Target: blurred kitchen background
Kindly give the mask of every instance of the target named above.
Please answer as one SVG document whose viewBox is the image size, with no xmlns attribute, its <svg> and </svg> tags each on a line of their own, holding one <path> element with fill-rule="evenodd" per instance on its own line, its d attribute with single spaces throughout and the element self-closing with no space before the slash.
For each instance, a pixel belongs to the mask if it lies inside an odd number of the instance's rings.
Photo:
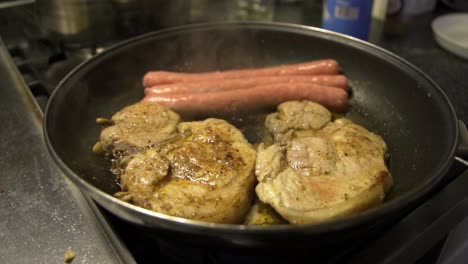
<svg viewBox="0 0 468 264">
<path fill-rule="evenodd" d="M 360 38 L 379 45 L 382 38 L 410 38 L 413 32 L 421 29 L 421 23 L 425 23 L 437 13 L 468 11 L 468 1 L 448 0 L 308 0 L 175 0 L 167 1 L 145 0 L 0 0 L 0 35 L 30 88 L 42 108 L 44 108 L 48 97 L 60 80 L 78 64 L 114 44 L 129 38 L 153 31 L 194 23 L 225 21 L 275 21 L 321 27 L 352 35 L 354 28 L 343 28 L 343 19 L 347 19 L 345 26 L 364 27 L 369 30 L 368 35 Z M 349 18 L 360 19 L 360 24 L 349 23 Z M 335 4 L 339 13 L 328 12 Z M 344 4 L 356 5 L 343 9 L 339 6 Z M 391 41 L 385 41 L 386 47 L 391 49 Z M 360 13 L 355 11 L 354 7 L 361 8 Z M 362 21 L 362 15 L 370 15 Z M 421 18 L 426 21 L 420 23 Z"/>
</svg>

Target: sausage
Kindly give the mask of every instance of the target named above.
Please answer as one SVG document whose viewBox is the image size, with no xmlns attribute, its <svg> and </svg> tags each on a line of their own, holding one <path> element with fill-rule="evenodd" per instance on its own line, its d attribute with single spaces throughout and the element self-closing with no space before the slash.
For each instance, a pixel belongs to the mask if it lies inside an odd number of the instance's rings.
<svg viewBox="0 0 468 264">
<path fill-rule="evenodd" d="M 340 71 L 340 67 L 337 61 L 330 59 L 319 60 L 303 63 L 284 65 L 264 68 L 233 70 L 207 72 L 201 73 L 183 73 L 163 71 L 153 71 L 146 73 L 143 79 L 143 83 L 144 87 L 149 87 L 161 84 L 165 84 L 177 82 L 192 82 L 204 80 L 217 80 L 234 79 L 252 77 L 267 76 L 290 75 L 329 75 L 338 74 Z"/>
<path fill-rule="evenodd" d="M 222 91 L 206 93 L 196 93 L 162 94 L 158 95 L 152 94 L 146 95 L 143 100 L 157 103 L 170 108 L 176 111 L 191 113 L 217 113 L 243 111 L 249 111 L 274 106 L 282 102 L 290 100 L 310 100 L 319 103 L 333 111 L 342 112 L 346 110 L 348 106 L 348 93 L 344 89 L 312 84 L 305 84 L 301 83 L 292 85 L 288 83 L 280 83 L 257 86 L 250 89 L 243 89 Z"/>
<path fill-rule="evenodd" d="M 155 94 L 178 93 L 197 93 L 218 91 L 223 90 L 246 89 L 265 84 L 284 83 L 297 84 L 295 83 L 316 84 L 340 88 L 348 90 L 348 82 L 346 76 L 342 75 L 321 75 L 307 76 L 299 75 L 297 76 L 264 76 L 256 78 L 238 79 L 232 79 L 220 81 L 216 81 L 184 82 L 178 83 L 157 85 L 149 88 L 145 88 L 145 94 Z"/>
</svg>

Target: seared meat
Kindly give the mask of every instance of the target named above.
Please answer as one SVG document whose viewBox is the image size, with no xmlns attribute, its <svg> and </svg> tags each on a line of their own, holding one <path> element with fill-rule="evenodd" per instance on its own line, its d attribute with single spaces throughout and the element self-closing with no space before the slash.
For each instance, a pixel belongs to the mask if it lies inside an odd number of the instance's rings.
<svg viewBox="0 0 468 264">
<path fill-rule="evenodd" d="M 244 220 L 244 224 L 249 225 L 267 225 L 284 224 L 289 223 L 283 219 L 271 206 L 262 202 L 256 197 L 254 202 Z"/>
<path fill-rule="evenodd" d="M 277 107 L 278 111 L 267 116 L 265 123 L 266 127 L 272 134 L 277 144 L 281 145 L 288 144 L 295 131 L 306 131 L 319 129 L 326 125 L 331 119 L 331 113 L 326 108 L 319 104 L 315 103 L 304 103 L 307 101 L 289 101 L 289 102 L 281 104 Z"/>
<path fill-rule="evenodd" d="M 392 178 L 385 163 L 386 144 L 381 137 L 375 134 L 345 118 L 330 121 L 331 114 L 324 108 L 314 103 L 307 101 L 285 102 L 278 107 L 279 112 L 271 114 L 267 119 L 266 126 L 274 134 L 275 144 L 268 146 L 261 144 L 258 150 L 256 166 L 256 175 L 259 182 L 256 188 L 256 192 L 261 201 L 270 205 L 283 217 L 291 223 L 298 224 L 320 222 L 341 217 L 355 213 L 376 205 L 382 202 L 386 194 L 393 184 Z"/>
<path fill-rule="evenodd" d="M 103 152 L 117 156 L 121 156 L 136 149 L 153 145 L 172 139 L 176 134 L 176 128 L 180 118 L 178 114 L 162 106 L 153 103 L 143 102 L 139 102 L 124 108 L 112 116 L 111 120 L 100 118 L 97 119 L 98 124 L 111 125 L 104 128 L 100 135 L 100 141 L 93 147 L 93 151 L 100 153 Z"/>
<path fill-rule="evenodd" d="M 173 216 L 209 222 L 224 223 L 241 223 L 251 205 L 254 192 L 255 179 L 254 172 L 256 152 L 240 131 L 224 120 L 211 118 L 204 121 L 186 122 L 178 124 L 178 131 L 179 137 L 174 141 L 147 149 L 124 158 L 121 162 L 121 185 L 123 190 L 117 196 L 145 208 Z"/>
</svg>

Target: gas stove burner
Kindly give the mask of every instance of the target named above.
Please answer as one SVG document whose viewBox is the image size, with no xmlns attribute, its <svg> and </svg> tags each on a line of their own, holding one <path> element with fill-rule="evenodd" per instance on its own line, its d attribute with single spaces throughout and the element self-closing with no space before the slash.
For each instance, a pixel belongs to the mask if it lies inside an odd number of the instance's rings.
<svg viewBox="0 0 468 264">
<path fill-rule="evenodd" d="M 52 41 L 45 39 L 39 39 L 21 42 L 17 45 L 10 47 L 8 50 L 22 76 L 39 105 L 43 112 L 44 111 L 49 97 L 61 80 L 77 66 L 88 59 L 106 49 L 105 46 L 90 48 L 89 47 L 76 49 L 71 49 L 62 45 L 58 45 Z"/>
<path fill-rule="evenodd" d="M 34 63 L 38 63 L 38 60 L 35 61 L 30 59 L 26 53 L 25 50 L 20 47 L 13 47 L 9 49 L 9 51 L 11 56 L 28 87 L 29 87 L 32 94 L 35 98 L 42 111 L 44 111 L 49 97 L 52 91 L 52 89 L 44 82 L 44 78 L 42 74 Z"/>
<path fill-rule="evenodd" d="M 92 57 L 95 53 L 94 49 L 86 48 L 72 51 L 65 51 L 63 54 L 61 59 L 56 59 L 56 61 L 52 62 L 45 75 L 47 83 L 51 86 L 56 87 L 61 80 L 77 66 L 88 59 Z"/>
</svg>

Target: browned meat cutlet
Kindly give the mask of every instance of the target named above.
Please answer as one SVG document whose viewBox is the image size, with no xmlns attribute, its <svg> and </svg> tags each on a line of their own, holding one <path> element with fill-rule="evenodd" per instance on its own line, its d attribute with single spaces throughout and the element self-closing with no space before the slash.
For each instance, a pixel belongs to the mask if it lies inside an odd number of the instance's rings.
<svg viewBox="0 0 468 264">
<path fill-rule="evenodd" d="M 104 153 L 116 157 L 120 157 L 135 150 L 158 144 L 173 139 L 177 134 L 177 125 L 180 121 L 180 117 L 177 113 L 162 106 L 153 103 L 139 102 L 124 108 L 113 115 L 111 119 L 99 118 L 96 120 L 98 124 L 105 125 L 100 135 L 100 139 L 93 148 L 93 151 L 97 153 Z"/>
<path fill-rule="evenodd" d="M 178 124 L 179 137 L 174 141 L 147 149 L 129 156 L 121 164 L 121 184 L 123 191 L 115 195 L 123 199 L 145 208 L 158 212 L 174 216 L 207 222 L 224 223 L 241 223 L 250 207 L 253 199 L 255 179 L 254 172 L 256 153 L 254 149 L 239 130 L 224 120 L 211 118 L 203 121 L 185 122 Z"/>
<path fill-rule="evenodd" d="M 256 188 L 256 192 L 261 201 L 270 205 L 284 218 L 293 224 L 316 223 L 351 215 L 377 205 L 382 202 L 393 183 L 392 177 L 385 163 L 386 144 L 382 138 L 375 134 L 345 118 L 338 118 L 332 122 L 330 112 L 318 104 L 308 101 L 290 101 L 280 105 L 277 112 L 267 117 L 266 126 L 272 133 L 275 139 L 273 144 L 268 146 L 261 144 L 258 149 L 256 165 L 256 175 L 259 182 Z"/>
</svg>

